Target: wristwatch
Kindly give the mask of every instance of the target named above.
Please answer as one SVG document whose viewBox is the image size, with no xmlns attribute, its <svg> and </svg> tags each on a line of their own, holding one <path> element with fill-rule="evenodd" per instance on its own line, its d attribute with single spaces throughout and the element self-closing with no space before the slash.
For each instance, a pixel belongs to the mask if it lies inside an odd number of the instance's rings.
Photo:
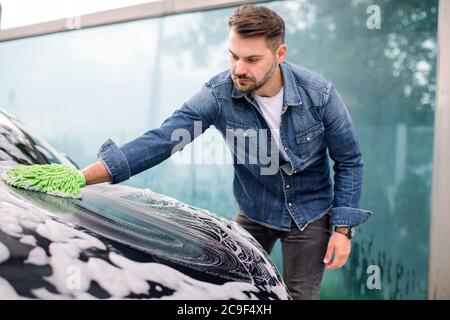
<svg viewBox="0 0 450 320">
<path fill-rule="evenodd" d="M 352 239 L 354 236 L 356 231 L 356 227 L 352 226 L 335 226 L 334 228 L 334 232 L 337 232 L 346 235 L 348 239 Z"/>
</svg>

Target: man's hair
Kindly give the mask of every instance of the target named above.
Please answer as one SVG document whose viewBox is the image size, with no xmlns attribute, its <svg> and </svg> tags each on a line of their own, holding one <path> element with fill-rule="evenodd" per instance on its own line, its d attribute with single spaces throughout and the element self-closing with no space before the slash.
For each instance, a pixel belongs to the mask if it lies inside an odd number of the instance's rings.
<svg viewBox="0 0 450 320">
<path fill-rule="evenodd" d="M 265 7 L 245 4 L 237 8 L 233 14 L 228 20 L 228 25 L 230 29 L 233 28 L 236 33 L 242 38 L 259 37 L 265 37 L 270 47 L 274 50 L 280 45 L 284 43 L 285 31 L 285 24 L 282 18 L 275 12 Z"/>
</svg>

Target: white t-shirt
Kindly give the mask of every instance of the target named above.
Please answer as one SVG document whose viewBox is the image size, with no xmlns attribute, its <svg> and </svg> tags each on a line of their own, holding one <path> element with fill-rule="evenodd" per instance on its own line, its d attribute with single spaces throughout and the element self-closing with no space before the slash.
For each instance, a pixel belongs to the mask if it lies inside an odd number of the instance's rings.
<svg viewBox="0 0 450 320">
<path fill-rule="evenodd" d="M 285 150 L 280 146 L 280 131 L 281 115 L 283 104 L 284 91 L 284 87 L 282 86 L 279 92 L 275 96 L 271 97 L 263 97 L 253 94 L 254 99 L 255 99 L 260 107 L 264 117 L 279 148 L 285 160 L 288 160 Z"/>
</svg>

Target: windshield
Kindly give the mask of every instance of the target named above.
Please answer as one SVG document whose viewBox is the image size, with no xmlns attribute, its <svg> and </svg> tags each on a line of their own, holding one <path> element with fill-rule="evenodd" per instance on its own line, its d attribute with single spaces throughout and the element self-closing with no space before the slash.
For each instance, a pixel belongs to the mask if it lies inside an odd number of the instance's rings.
<svg viewBox="0 0 450 320">
<path fill-rule="evenodd" d="M 67 162 L 62 156 L 47 143 L 41 139 L 21 122 L 7 115 L 0 110 L 0 160 L 7 160 L 16 162 L 22 164 L 40 164 L 63 163 Z"/>
</svg>

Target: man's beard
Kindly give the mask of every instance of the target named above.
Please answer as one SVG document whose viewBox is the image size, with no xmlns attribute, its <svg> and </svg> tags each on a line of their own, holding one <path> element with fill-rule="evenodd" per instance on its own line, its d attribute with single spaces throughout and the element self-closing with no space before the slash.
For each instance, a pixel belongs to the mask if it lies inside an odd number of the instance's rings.
<svg viewBox="0 0 450 320">
<path fill-rule="evenodd" d="M 275 60 L 273 64 L 271 67 L 266 73 L 261 81 L 257 82 L 255 78 L 254 77 L 236 76 L 234 74 L 232 78 L 235 85 L 241 92 L 248 93 L 252 93 L 256 91 L 265 85 L 270 78 L 272 77 L 276 70 L 278 66 Z M 253 83 L 249 88 L 245 89 L 240 89 L 239 80 L 243 80 L 243 79 L 247 80 Z"/>
</svg>

